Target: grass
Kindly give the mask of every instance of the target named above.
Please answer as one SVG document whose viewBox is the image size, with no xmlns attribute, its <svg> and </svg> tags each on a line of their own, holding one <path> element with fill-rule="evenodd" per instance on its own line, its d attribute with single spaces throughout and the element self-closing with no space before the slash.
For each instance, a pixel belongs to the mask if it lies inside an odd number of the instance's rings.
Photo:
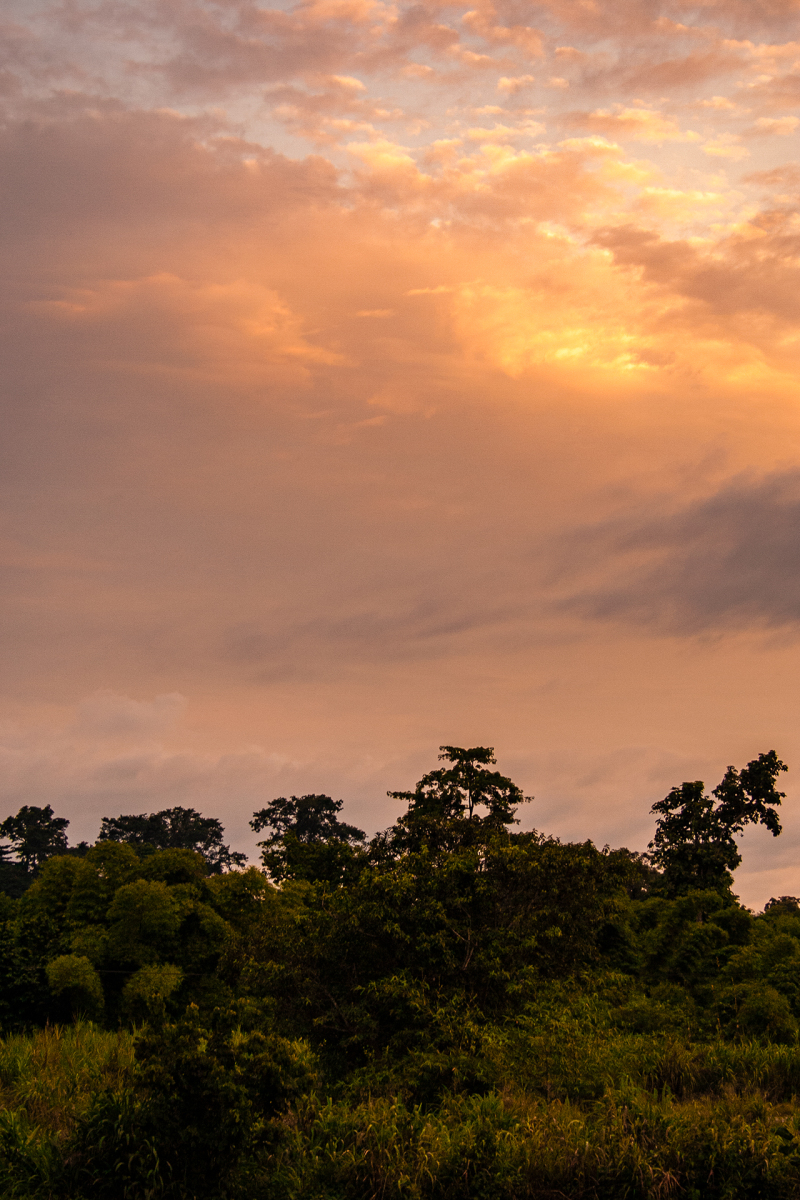
<svg viewBox="0 0 800 1200">
<path fill-rule="evenodd" d="M 372 1089 L 367 1076 L 329 1096 L 324 1088 L 303 1096 L 284 1116 L 272 1136 L 249 1147 L 225 1200 L 267 1200 L 796 1200 L 800 1193 L 800 1048 L 763 1042 L 689 1041 L 676 1033 L 623 1033 L 564 1009 L 552 1024 L 544 1013 L 511 1027 L 489 1027 L 479 1053 L 489 1061 L 495 1086 L 479 1094 L 453 1086 L 423 1105 L 393 1087 L 391 1075 L 376 1071 Z M 0 1040 L 0 1195 L 28 1200 L 79 1195 L 64 1188 L 64 1148 L 74 1130 L 95 1128 L 84 1121 L 94 1096 L 128 1094 L 133 1074 L 133 1035 L 106 1032 L 86 1023 Z M 133 1197 L 174 1195 L 148 1159 L 119 1194 Z M 132 1161 L 147 1149 L 131 1144 Z M 124 1104 L 117 1117 L 127 1122 Z"/>
<path fill-rule="evenodd" d="M 589 1106 L 516 1094 L 450 1097 L 435 1111 L 412 1110 L 392 1099 L 376 1098 L 357 1105 L 312 1103 L 295 1117 L 285 1143 L 269 1162 L 262 1176 L 264 1195 L 337 1200 L 547 1200 L 663 1200 L 675 1194 L 691 1200 L 793 1200 L 800 1190 L 800 1146 L 786 1106 L 773 1106 L 758 1096 L 728 1096 L 687 1102 L 630 1091 L 625 1095 L 609 1095 Z M 262 1194 L 251 1185 L 248 1196 Z"/>
<path fill-rule="evenodd" d="M 131 1034 L 106 1032 L 87 1022 L 67 1027 L 49 1027 L 29 1035 L 12 1035 L 0 1040 L 0 1194 L 9 1200 L 44 1200 L 56 1194 L 54 1189 L 63 1173 L 63 1147 L 75 1127 L 86 1114 L 96 1093 L 109 1089 L 120 1093 L 131 1080 L 133 1064 L 133 1042 Z"/>
<path fill-rule="evenodd" d="M 94 1093 L 105 1089 L 120 1090 L 131 1080 L 133 1065 L 133 1039 L 130 1033 L 105 1031 L 91 1024 L 80 1022 L 68 1027 L 52 1026 L 28 1035 L 13 1035 L 0 1040 L 0 1110 L 22 1114 L 28 1124 L 50 1134 L 65 1135 L 86 1111 Z"/>
</svg>

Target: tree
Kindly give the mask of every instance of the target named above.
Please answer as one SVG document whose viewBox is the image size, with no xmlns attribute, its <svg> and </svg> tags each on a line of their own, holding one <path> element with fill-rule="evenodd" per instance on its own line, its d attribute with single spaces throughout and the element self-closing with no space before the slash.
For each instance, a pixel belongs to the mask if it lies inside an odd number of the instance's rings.
<svg viewBox="0 0 800 1200">
<path fill-rule="evenodd" d="M 56 995 L 67 995 L 74 1016 L 85 1016 L 96 1018 L 101 1015 L 104 1007 L 104 995 L 101 980 L 90 960 L 84 955 L 69 954 L 60 956 L 48 963 L 46 973 L 50 989 Z"/>
<path fill-rule="evenodd" d="M 257 833 L 265 829 L 272 831 L 269 842 L 291 833 L 301 842 L 312 843 L 329 841 L 352 842 L 364 842 L 365 833 L 356 827 L 339 820 L 338 815 L 344 805 L 342 800 L 334 801 L 327 795 L 308 794 L 300 797 L 293 796 L 289 799 L 282 797 L 274 799 L 264 808 L 254 813 L 250 825 Z"/>
<path fill-rule="evenodd" d="M 244 866 L 247 855 L 232 851 L 223 842 L 223 826 L 217 818 L 203 818 L 195 809 L 178 807 L 150 814 L 128 815 L 102 819 L 98 841 L 115 841 L 153 850 L 174 849 L 186 849 L 202 854 L 212 871 L 218 874 L 224 867 Z"/>
<path fill-rule="evenodd" d="M 650 844 L 650 859 L 663 873 L 663 883 L 669 894 L 676 895 L 694 889 L 728 889 L 732 882 L 732 873 L 742 860 L 736 837 L 749 824 L 762 824 L 776 837 L 782 830 L 776 810 L 785 794 L 776 790 L 775 782 L 779 773 L 788 770 L 773 750 L 754 759 L 740 772 L 730 765 L 722 781 L 709 796 L 705 795 L 703 781 L 687 782 L 672 789 L 665 799 L 654 804 L 651 811 L 660 815 L 653 840 Z"/>
<path fill-rule="evenodd" d="M 43 808 L 24 805 L 15 816 L 10 816 L 0 823 L 0 837 L 12 842 L 12 852 L 28 874 L 33 873 L 45 859 L 67 851 L 67 839 L 65 831 L 70 822 L 66 818 L 54 818 L 52 806 L 48 805 Z"/>
<path fill-rule="evenodd" d="M 487 770 L 487 766 L 496 762 L 492 747 L 476 747 L 465 749 L 456 746 L 442 745 L 438 759 L 450 762 L 452 767 L 435 770 L 423 776 L 413 792 L 388 792 L 389 797 L 408 801 L 409 814 L 438 817 L 446 820 L 465 816 L 472 819 L 478 806 L 488 808 L 487 818 L 499 826 L 515 823 L 516 806 L 527 799 L 518 786 L 498 772 Z"/>
<path fill-rule="evenodd" d="M 496 761 L 492 747 L 464 748 L 443 744 L 438 758 L 453 765 L 429 772 L 418 782 L 413 792 L 403 791 L 386 793 L 392 798 L 406 801 L 409 809 L 390 832 L 389 839 L 393 847 L 413 849 L 424 843 L 446 849 L 485 833 L 500 832 L 504 827 L 515 823 L 516 806 L 533 798 L 524 796 L 521 790 L 511 779 L 487 768 Z M 476 810 L 480 807 L 488 810 L 483 817 Z"/>
<path fill-rule="evenodd" d="M 255 812 L 250 824 L 255 832 L 270 831 L 270 836 L 258 844 L 262 849 L 262 860 L 273 879 L 278 881 L 290 877 L 338 881 L 353 857 L 353 850 L 365 842 L 365 832 L 354 826 L 338 819 L 344 801 L 320 794 L 308 794 L 303 796 L 277 797 L 264 808 Z"/>
<path fill-rule="evenodd" d="M 777 897 L 773 897 L 765 904 L 764 913 L 768 913 L 771 917 L 787 915 L 794 917 L 800 915 L 800 898 L 788 895 Z"/>
</svg>

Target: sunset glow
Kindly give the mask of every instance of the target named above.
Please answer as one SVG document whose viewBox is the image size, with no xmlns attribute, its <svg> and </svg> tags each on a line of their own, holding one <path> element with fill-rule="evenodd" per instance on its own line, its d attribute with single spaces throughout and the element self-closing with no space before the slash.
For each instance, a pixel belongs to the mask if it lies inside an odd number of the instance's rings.
<svg viewBox="0 0 800 1200">
<path fill-rule="evenodd" d="M 651 804 L 684 779 L 717 784 L 725 769 L 773 748 L 789 764 L 783 838 L 749 833 L 736 887 L 748 905 L 800 890 L 798 679 L 800 675 L 800 0 L 568 0 L 395 4 L 364 0 L 263 4 L 241 0 L 8 0 L 2 17 L 3 513 L 0 540 L 5 581 L 1 750 L 5 810 L 51 802 L 77 836 L 94 837 L 101 816 L 185 803 L 222 818 L 236 847 L 251 850 L 250 814 L 273 795 L 320 790 L 345 799 L 345 816 L 373 833 L 397 815 L 386 788 L 407 788 L 434 763 L 439 743 L 495 745 L 500 767 L 537 798 L 524 820 L 549 833 L 644 849 L 652 833 Z"/>
</svg>

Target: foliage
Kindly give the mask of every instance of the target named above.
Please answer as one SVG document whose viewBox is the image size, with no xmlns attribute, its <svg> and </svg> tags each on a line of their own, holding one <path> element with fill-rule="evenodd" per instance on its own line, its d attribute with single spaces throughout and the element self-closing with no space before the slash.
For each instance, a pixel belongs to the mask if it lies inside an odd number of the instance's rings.
<svg viewBox="0 0 800 1200">
<path fill-rule="evenodd" d="M 101 1015 L 105 1003 L 101 981 L 89 958 L 83 955 L 70 954 L 59 956 L 47 964 L 46 973 L 50 988 L 55 997 L 66 993 L 70 1001 L 73 1016 L 95 1017 Z"/>
<path fill-rule="evenodd" d="M 731 886 L 731 872 L 740 864 L 741 856 L 735 837 L 749 824 L 763 824 L 776 837 L 782 829 L 776 810 L 785 794 L 776 790 L 775 781 L 779 773 L 788 769 L 771 750 L 752 761 L 740 772 L 730 765 L 722 781 L 712 792 L 712 798 L 705 795 L 703 781 L 686 782 L 679 788 L 673 788 L 666 798 L 653 805 L 652 812 L 660 814 L 651 848 L 652 862 L 664 872 L 664 885 L 669 894 L 675 895 L 693 888 L 717 888 Z"/>
<path fill-rule="evenodd" d="M 95 1094 L 100 1091 L 122 1089 L 130 1084 L 134 1063 L 133 1038 L 124 1031 L 106 1031 L 94 1024 L 78 1020 L 65 1026 L 48 1026 L 29 1035 L 10 1035 L 0 1040 L 0 1109 L 18 1114 L 27 1127 L 39 1129 L 45 1136 L 63 1136 L 88 1109 Z"/>
<path fill-rule="evenodd" d="M 183 982 L 183 973 L 180 968 L 171 964 L 145 965 L 128 978 L 122 990 L 123 1011 L 134 1023 L 150 1021 L 158 1024 L 164 1021 L 166 1013 L 166 1004 Z"/>
<path fill-rule="evenodd" d="M 355 859 L 354 848 L 365 841 L 365 833 L 353 825 L 340 821 L 338 815 L 344 803 L 322 794 L 308 794 L 303 796 L 279 797 L 254 814 L 250 824 L 255 832 L 270 831 L 269 836 L 258 844 L 262 849 L 262 861 L 271 878 L 278 882 L 288 878 L 339 882 Z"/>
<path fill-rule="evenodd" d="M 514 823 L 517 806 L 527 799 L 513 780 L 487 768 L 496 762 L 492 748 L 482 747 L 463 748 L 443 745 L 438 758 L 453 765 L 426 773 L 411 792 L 388 792 L 389 797 L 406 801 L 408 809 L 389 833 L 384 842 L 392 853 L 420 850 L 423 845 L 451 849 L 460 844 L 476 843 Z M 479 807 L 488 810 L 482 817 L 476 812 Z"/>
<path fill-rule="evenodd" d="M 157 850 L 180 849 L 200 853 L 213 871 L 218 872 L 225 868 L 244 865 L 247 856 L 233 851 L 223 842 L 223 826 L 217 818 L 204 818 L 193 808 L 175 807 L 154 813 L 103 818 L 98 840 L 120 842 L 143 849 Z"/>
<path fill-rule="evenodd" d="M 84 853 L 70 854 L 64 839 L 33 865 L 20 896 L 0 895 L 0 1195 L 29 1200 L 361 1200 L 366 1196 L 407 1200 L 665 1200 L 796 1200 L 800 1184 L 800 900 L 782 895 L 756 915 L 741 906 L 729 887 L 738 831 L 756 821 L 778 833 L 776 778 L 783 766 L 772 752 L 727 775 L 709 799 L 700 784 L 683 784 L 662 803 L 653 857 L 512 830 L 520 790 L 495 770 L 492 750 L 443 746 L 445 766 L 422 777 L 397 824 L 371 841 L 339 818 L 342 804 L 322 795 L 277 799 L 254 815 L 272 881 L 256 868 L 221 870 L 222 826 L 212 821 L 205 844 L 190 821 L 162 827 L 116 826 Z"/>
<path fill-rule="evenodd" d="M 27 874 L 33 873 L 45 859 L 67 849 L 66 829 L 69 824 L 68 819 L 55 817 L 51 806 L 40 807 L 24 805 L 15 816 L 8 816 L 0 825 L 0 836 L 10 842 L 13 853 Z"/>
</svg>

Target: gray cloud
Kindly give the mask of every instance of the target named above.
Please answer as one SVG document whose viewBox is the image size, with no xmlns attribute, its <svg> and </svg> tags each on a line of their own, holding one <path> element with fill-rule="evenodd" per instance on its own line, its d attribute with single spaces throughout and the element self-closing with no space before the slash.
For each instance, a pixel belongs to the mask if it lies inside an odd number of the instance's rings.
<svg viewBox="0 0 800 1200">
<path fill-rule="evenodd" d="M 594 619 L 610 619 L 660 628 L 671 632 L 694 633 L 754 627 L 795 630 L 800 622 L 800 473 L 792 471 L 753 481 L 740 480 L 726 486 L 716 494 L 668 515 L 621 519 L 579 532 L 562 547 L 563 578 L 596 575 L 559 602 L 562 608 Z"/>
</svg>

